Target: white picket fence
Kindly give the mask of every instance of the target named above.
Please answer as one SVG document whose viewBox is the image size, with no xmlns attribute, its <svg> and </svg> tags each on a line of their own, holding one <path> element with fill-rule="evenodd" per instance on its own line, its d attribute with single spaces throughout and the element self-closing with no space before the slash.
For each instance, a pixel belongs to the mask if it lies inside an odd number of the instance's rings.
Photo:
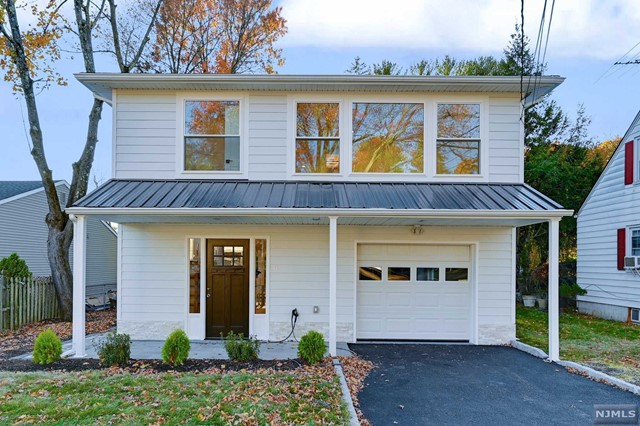
<svg viewBox="0 0 640 426">
<path fill-rule="evenodd" d="M 9 329 L 13 330 L 27 324 L 47 319 L 59 318 L 60 311 L 53 282 L 50 277 L 16 278 L 6 278 L 0 274 L 0 331 Z"/>
</svg>

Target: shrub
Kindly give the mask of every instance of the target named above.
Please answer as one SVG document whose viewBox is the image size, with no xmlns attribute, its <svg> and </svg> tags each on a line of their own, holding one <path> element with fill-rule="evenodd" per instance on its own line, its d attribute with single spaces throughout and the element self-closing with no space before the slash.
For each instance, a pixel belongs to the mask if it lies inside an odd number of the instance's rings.
<svg viewBox="0 0 640 426">
<path fill-rule="evenodd" d="M 581 287 L 576 283 L 568 283 L 559 285 L 559 290 L 560 296 L 565 297 L 570 297 L 568 298 L 574 297 L 577 295 L 583 295 L 587 294 L 587 290 L 586 290 Z"/>
<path fill-rule="evenodd" d="M 229 358 L 234 361 L 246 362 L 257 359 L 260 349 L 260 342 L 252 336 L 247 339 L 244 338 L 243 333 L 235 334 L 234 332 L 230 332 L 225 339 L 225 348 Z"/>
<path fill-rule="evenodd" d="M 131 340 L 128 334 L 109 333 L 103 341 L 98 345 L 98 353 L 101 364 L 106 366 L 123 365 L 130 359 L 130 352 Z"/>
<path fill-rule="evenodd" d="M 326 351 L 326 347 L 323 335 L 319 332 L 312 330 L 302 336 L 298 345 L 298 356 L 310 364 L 316 363 L 320 361 L 324 358 Z"/>
<path fill-rule="evenodd" d="M 10 278 L 27 278 L 31 276 L 31 273 L 25 261 L 21 258 L 15 252 L 10 255 L 0 260 L 0 274 L 4 274 L 5 277 Z"/>
<path fill-rule="evenodd" d="M 62 343 L 60 339 L 52 329 L 47 329 L 38 335 L 35 341 L 33 355 L 33 362 L 39 364 L 49 364 L 60 359 L 62 352 Z"/>
<path fill-rule="evenodd" d="M 188 357 L 190 349 L 190 342 L 186 334 L 183 330 L 179 329 L 171 333 L 166 340 L 162 349 L 162 359 L 164 363 L 170 364 L 175 366 L 184 364 Z"/>
</svg>

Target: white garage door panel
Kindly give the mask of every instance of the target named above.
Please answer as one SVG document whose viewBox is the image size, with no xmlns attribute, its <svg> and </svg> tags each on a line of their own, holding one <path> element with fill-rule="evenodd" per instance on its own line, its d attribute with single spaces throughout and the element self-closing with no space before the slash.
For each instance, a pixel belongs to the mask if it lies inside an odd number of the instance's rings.
<svg viewBox="0 0 640 426">
<path fill-rule="evenodd" d="M 379 267 L 383 269 L 383 279 L 379 281 L 357 281 L 357 339 L 412 339 L 435 340 L 468 340 L 470 331 L 471 293 L 469 282 L 445 282 L 445 268 L 470 268 L 470 250 L 468 246 L 399 245 L 358 245 L 358 266 Z M 388 281 L 386 272 L 389 267 L 411 267 L 411 281 Z M 439 281 L 417 281 L 417 267 L 435 267 L 439 269 Z"/>
</svg>

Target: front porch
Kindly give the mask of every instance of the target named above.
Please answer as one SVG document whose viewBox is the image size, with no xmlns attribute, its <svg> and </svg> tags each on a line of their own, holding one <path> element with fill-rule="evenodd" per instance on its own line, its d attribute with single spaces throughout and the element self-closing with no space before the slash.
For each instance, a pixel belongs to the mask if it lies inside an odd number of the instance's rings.
<svg viewBox="0 0 640 426">
<path fill-rule="evenodd" d="M 161 340 L 174 328 L 184 328 L 192 340 L 219 336 L 218 328 L 211 332 L 205 328 L 220 325 L 208 315 L 218 309 L 209 300 L 215 298 L 215 273 L 237 273 L 229 279 L 248 289 L 234 300 L 242 300 L 242 328 L 260 339 L 276 341 L 286 336 L 293 326 L 292 309 L 300 314 L 296 335 L 312 329 L 324 332 L 331 356 L 338 355 L 337 342 L 380 339 L 465 341 L 474 344 L 508 344 L 515 336 L 515 227 L 547 221 L 550 225 L 549 307 L 550 311 L 550 359 L 558 360 L 557 288 L 558 226 L 560 218 L 569 212 L 524 185 L 363 184 L 359 186 L 323 183 L 181 182 L 111 181 L 69 210 L 75 215 L 74 262 L 74 283 L 84 282 L 86 216 L 93 215 L 120 223 L 118 283 L 118 331 L 130 334 L 133 339 Z M 88 352 L 84 336 L 83 285 L 74 286 L 74 353 L 81 358 Z M 265 277 L 266 293 L 255 277 Z M 224 266 L 234 266 L 233 270 L 216 270 Z M 264 304 L 259 303 L 258 294 L 263 294 Z M 264 260 L 257 256 L 266 249 Z M 198 250 L 190 248 L 197 242 Z"/>
</svg>

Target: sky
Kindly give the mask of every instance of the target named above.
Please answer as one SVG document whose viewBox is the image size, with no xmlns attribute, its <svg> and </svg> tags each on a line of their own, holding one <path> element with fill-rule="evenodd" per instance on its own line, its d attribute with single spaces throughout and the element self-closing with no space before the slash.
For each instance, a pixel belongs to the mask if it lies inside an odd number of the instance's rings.
<svg viewBox="0 0 640 426">
<path fill-rule="evenodd" d="M 458 58 L 471 58 L 483 55 L 500 56 L 520 18 L 520 1 L 513 0 L 275 0 L 287 21 L 288 33 L 278 43 L 286 60 L 285 65 L 277 70 L 281 74 L 343 74 L 357 55 L 370 64 L 386 58 L 406 68 L 421 59 L 434 59 L 448 54 Z M 615 61 L 640 58 L 640 0 L 560 0 L 555 4 L 546 54 L 547 74 L 566 76 L 566 80 L 551 96 L 572 118 L 580 104 L 592 119 L 589 134 L 597 140 L 605 140 L 624 134 L 640 107 L 640 65 L 612 66 Z M 83 71 L 79 56 L 67 56 L 54 65 L 68 80 L 68 86 L 51 88 L 37 97 L 49 165 L 56 179 L 71 180 L 71 165 L 78 157 L 84 144 L 87 119 L 92 100 L 92 94 L 73 79 L 73 73 Z M 26 112 L 23 99 L 12 93 L 10 84 L 0 80 L 0 180 L 34 180 L 40 177 L 29 152 Z M 111 108 L 105 105 L 92 176 L 97 183 L 111 178 Z M 525 32 L 535 43 L 539 29 L 544 0 L 525 0 Z M 112 58 L 105 56 L 98 59 L 99 71 L 115 71 Z M 552 1 L 548 0 L 547 24 Z"/>
</svg>

